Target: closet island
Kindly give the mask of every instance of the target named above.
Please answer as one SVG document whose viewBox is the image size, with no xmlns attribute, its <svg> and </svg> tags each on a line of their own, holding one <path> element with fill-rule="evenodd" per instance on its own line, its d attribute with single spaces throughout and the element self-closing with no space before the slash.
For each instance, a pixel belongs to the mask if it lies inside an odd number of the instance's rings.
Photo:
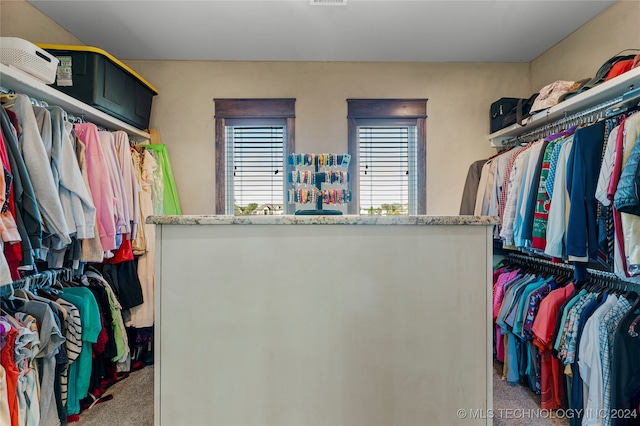
<svg viewBox="0 0 640 426">
<path fill-rule="evenodd" d="M 492 408 L 491 302 L 492 230 L 498 218 L 469 216 L 254 216 L 153 216 L 147 222 L 156 225 L 157 241 L 155 308 L 156 317 L 155 425 L 236 425 L 333 425 L 491 425 L 485 413 Z"/>
</svg>

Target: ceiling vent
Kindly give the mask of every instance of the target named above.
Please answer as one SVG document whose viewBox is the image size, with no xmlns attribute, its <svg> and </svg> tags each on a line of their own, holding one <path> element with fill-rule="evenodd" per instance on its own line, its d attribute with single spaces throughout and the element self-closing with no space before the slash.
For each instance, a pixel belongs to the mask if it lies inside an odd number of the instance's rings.
<svg viewBox="0 0 640 426">
<path fill-rule="evenodd" d="M 310 5 L 315 6 L 346 6 L 347 2 L 347 0 L 310 0 Z"/>
</svg>

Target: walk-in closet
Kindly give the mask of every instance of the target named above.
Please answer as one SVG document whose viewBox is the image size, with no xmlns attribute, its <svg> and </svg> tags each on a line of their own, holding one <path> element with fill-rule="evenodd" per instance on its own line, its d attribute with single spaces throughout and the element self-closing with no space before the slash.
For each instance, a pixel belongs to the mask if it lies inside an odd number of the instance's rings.
<svg viewBox="0 0 640 426">
<path fill-rule="evenodd" d="M 218 426 L 331 426 L 452 425 L 621 426 L 640 424 L 640 33 L 639 0 L 412 1 L 370 0 L 126 1 L 0 0 L 0 426 Z"/>
</svg>

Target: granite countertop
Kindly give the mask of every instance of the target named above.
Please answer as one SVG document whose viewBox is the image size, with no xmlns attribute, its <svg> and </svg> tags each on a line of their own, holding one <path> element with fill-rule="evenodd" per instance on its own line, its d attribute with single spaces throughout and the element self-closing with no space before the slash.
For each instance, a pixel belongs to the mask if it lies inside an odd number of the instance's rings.
<svg viewBox="0 0 640 426">
<path fill-rule="evenodd" d="M 263 215 L 239 216 L 211 215 L 182 215 L 180 216 L 151 216 L 147 218 L 146 223 L 160 225 L 494 225 L 499 223 L 499 218 L 494 216 L 364 216 L 354 215 L 330 216 Z"/>
</svg>

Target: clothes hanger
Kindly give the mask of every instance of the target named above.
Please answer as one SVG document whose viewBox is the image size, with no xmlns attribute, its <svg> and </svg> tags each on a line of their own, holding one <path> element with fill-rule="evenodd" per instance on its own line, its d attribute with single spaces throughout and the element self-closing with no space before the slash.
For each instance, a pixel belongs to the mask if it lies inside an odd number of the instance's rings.
<svg viewBox="0 0 640 426">
<path fill-rule="evenodd" d="M 6 298 L 8 300 L 12 299 L 14 295 L 14 283 L 12 283 L 0 287 L 0 297 L 1 295 L 0 301 L 5 299 Z M 8 289 L 10 290 L 10 294 L 7 296 L 1 293 L 4 293 L 3 289 Z"/>
<path fill-rule="evenodd" d="M 0 102 L 4 104 L 5 103 L 10 101 L 14 101 L 17 99 L 17 95 L 12 93 L 0 93 Z"/>
<path fill-rule="evenodd" d="M 4 108 L 9 108 L 13 107 L 17 98 L 17 94 L 7 94 L 3 93 L 1 94 L 0 95 L 0 102 Z"/>
<path fill-rule="evenodd" d="M 627 332 L 629 336 L 634 337 L 638 337 L 639 334 L 635 331 L 636 326 L 640 320 L 640 315 L 637 315 L 631 323 Z M 640 305 L 640 298 L 636 298 L 636 299 L 632 306 L 630 310 L 630 312 L 634 312 Z"/>
<path fill-rule="evenodd" d="M 557 287 L 563 287 L 567 284 L 570 279 L 570 277 L 564 274 L 558 274 L 555 279 Z"/>
<path fill-rule="evenodd" d="M 15 289 L 14 298 L 17 300 L 26 301 L 30 301 L 35 299 L 35 295 L 25 288 Z M 23 297 L 18 297 L 18 296 L 22 296 Z"/>
<path fill-rule="evenodd" d="M 87 265 L 86 268 L 86 270 L 93 272 L 101 276 L 103 276 L 102 275 L 101 271 L 97 269 L 94 265 Z"/>
<path fill-rule="evenodd" d="M 38 277 L 37 287 L 45 292 L 57 294 L 57 290 L 53 287 L 56 282 L 56 275 L 57 275 L 56 271 L 50 270 L 45 270 Z"/>
<path fill-rule="evenodd" d="M 14 290 L 14 298 L 16 294 L 21 294 L 25 299 L 16 298 L 19 300 L 29 301 L 30 300 L 35 300 L 37 297 L 32 290 L 32 286 L 36 289 L 38 276 L 28 276 L 23 279 L 24 286 Z"/>
<path fill-rule="evenodd" d="M 3 297 L 0 303 L 6 312 L 8 312 L 8 315 L 13 315 L 21 309 L 24 303 L 28 302 L 28 300 L 17 296 L 15 293 L 15 286 L 21 284 L 25 284 L 25 280 L 22 280 L 8 285 L 10 292 L 9 297 Z M 15 303 L 19 301 L 19 304 Z"/>
<path fill-rule="evenodd" d="M 628 335 L 632 337 L 638 337 L 639 335 L 636 330 L 636 325 L 637 327 L 638 322 L 640 322 L 640 315 L 638 315 L 632 322 L 629 327 L 628 331 Z"/>
<path fill-rule="evenodd" d="M 637 107 L 640 102 L 640 88 L 637 88 L 626 93 L 622 96 L 622 100 L 618 103 L 609 108 L 606 112 L 606 116 L 611 116 L 620 114 Z"/>
</svg>

